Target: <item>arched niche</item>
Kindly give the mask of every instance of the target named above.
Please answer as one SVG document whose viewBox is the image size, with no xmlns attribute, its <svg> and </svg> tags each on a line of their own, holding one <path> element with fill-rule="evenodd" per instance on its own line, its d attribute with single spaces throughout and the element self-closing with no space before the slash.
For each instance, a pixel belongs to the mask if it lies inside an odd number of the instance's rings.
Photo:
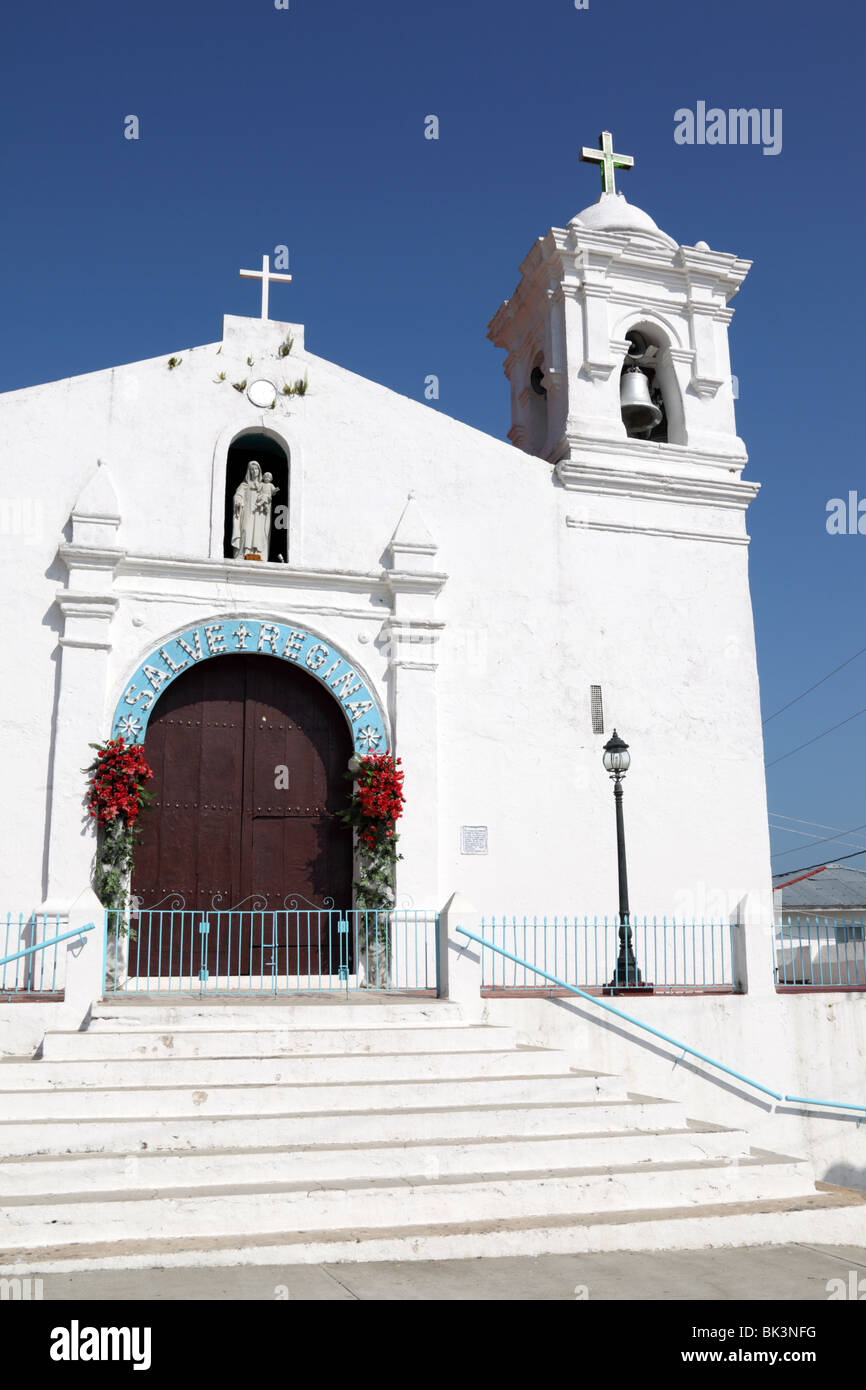
<svg viewBox="0 0 866 1390">
<path fill-rule="evenodd" d="M 665 421 L 649 436 L 650 442 L 664 442 L 682 445 L 686 443 L 685 417 L 681 390 L 671 350 L 680 347 L 671 329 L 654 318 L 636 316 L 621 322 L 617 327 L 617 336 L 625 339 L 629 333 L 638 333 L 647 341 L 648 355 L 638 363 L 649 378 L 651 391 L 656 389 L 660 392 L 664 408 Z M 624 369 L 628 358 L 624 357 L 621 365 Z"/>
<path fill-rule="evenodd" d="M 222 550 L 224 559 L 232 559 L 234 554 L 231 542 L 233 521 L 233 503 L 235 491 L 246 475 L 250 461 L 259 462 L 262 474 L 270 473 L 277 490 L 273 497 L 273 507 L 269 554 L 266 558 L 269 562 L 288 562 L 289 478 L 290 474 L 288 452 L 281 442 L 272 435 L 260 430 L 251 429 L 238 434 L 229 444 L 225 462 Z"/>
</svg>

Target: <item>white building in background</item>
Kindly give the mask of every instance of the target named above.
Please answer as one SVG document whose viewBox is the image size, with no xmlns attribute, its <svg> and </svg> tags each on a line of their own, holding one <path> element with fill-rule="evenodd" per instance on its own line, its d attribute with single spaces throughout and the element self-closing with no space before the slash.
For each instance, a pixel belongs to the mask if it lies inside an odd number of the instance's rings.
<svg viewBox="0 0 866 1390">
<path fill-rule="evenodd" d="M 619 193 L 609 193 L 534 243 L 489 329 L 512 388 L 507 444 L 309 352 L 303 325 L 226 316 L 219 341 L 2 396 L 0 417 L 9 503 L 39 524 L 9 528 L 0 553 L 7 658 L 0 696 L 4 768 L 0 902 L 13 910 L 67 913 L 89 895 L 95 838 L 82 806 L 90 745 L 118 732 L 143 740 L 157 770 L 143 897 L 183 892 L 189 906 L 291 892 L 314 904 L 351 893 L 351 847 L 328 829 L 328 815 L 346 794 L 345 755 L 390 747 L 403 759 L 406 799 L 397 887 L 400 902 L 436 909 L 457 889 L 487 912 L 616 914 L 616 853 L 612 793 L 601 752 L 615 725 L 632 749 L 624 799 L 633 912 L 737 919 L 749 894 L 772 903 L 746 516 L 758 485 L 742 478 L 747 451 L 736 433 L 728 345 L 729 305 L 750 265 L 733 254 L 680 245 Z M 234 558 L 232 503 L 253 458 L 276 488 L 268 556 Z M 305 739 L 273 727 L 283 682 L 308 709 Z M 273 768 L 292 764 L 288 790 L 274 788 Z"/>
</svg>

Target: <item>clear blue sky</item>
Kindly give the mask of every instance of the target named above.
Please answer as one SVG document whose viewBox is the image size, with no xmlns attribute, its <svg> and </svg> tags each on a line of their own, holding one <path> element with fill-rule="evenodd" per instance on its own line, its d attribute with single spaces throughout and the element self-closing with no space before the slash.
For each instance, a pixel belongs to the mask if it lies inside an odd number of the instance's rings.
<svg viewBox="0 0 866 1390">
<path fill-rule="evenodd" d="M 866 22 L 861 5 L 741 0 L 710 7 L 691 0 L 593 0 L 579 12 L 571 0 L 475 0 L 430 4 L 401 0 L 292 0 L 286 12 L 267 0 L 152 0 L 137 6 L 97 0 L 82 7 L 49 1 L 6 10 L 0 98 L 4 136 L 1 391 L 151 356 L 219 338 L 222 313 L 257 314 L 257 287 L 236 275 L 279 243 L 290 246 L 294 284 L 272 289 L 271 314 L 306 324 L 309 349 L 420 400 L 428 372 L 441 377 L 440 409 L 498 436 L 508 430 L 507 395 L 500 354 L 485 338 L 486 322 L 516 282 L 518 264 L 536 237 L 596 199 L 598 172 L 578 162 L 579 147 L 611 128 L 617 149 L 637 158 L 619 186 L 678 241 L 739 253 L 756 263 L 736 302 L 731 348 L 740 387 L 738 426 L 752 456 L 747 475 L 764 483 L 750 514 L 751 570 L 765 716 L 866 645 L 863 582 L 866 536 L 828 537 L 826 500 L 866 488 L 863 460 L 863 245 L 862 68 Z M 768 771 L 771 811 L 840 829 L 866 823 L 866 715 Z M 677 146 L 673 139 L 675 109 L 708 105 L 783 109 L 783 146 L 775 158 L 754 147 Z M 866 654 L 766 727 L 768 762 L 866 705 Z M 810 824 L 798 824 L 804 835 L 775 834 L 779 869 L 824 859 L 834 846 L 810 847 Z M 423 139 L 424 116 L 440 117 L 440 141 Z M 122 138 L 127 114 L 140 117 L 140 140 Z M 866 827 L 847 838 L 866 846 Z"/>
</svg>

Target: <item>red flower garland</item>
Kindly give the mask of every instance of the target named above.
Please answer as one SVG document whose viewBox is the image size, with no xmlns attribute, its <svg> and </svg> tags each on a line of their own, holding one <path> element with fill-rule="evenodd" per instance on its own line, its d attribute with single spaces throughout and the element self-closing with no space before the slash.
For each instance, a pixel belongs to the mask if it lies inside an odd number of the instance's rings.
<svg viewBox="0 0 866 1390">
<path fill-rule="evenodd" d="M 126 746 L 123 736 L 97 746 L 97 756 L 89 769 L 91 776 L 87 802 L 90 816 L 96 819 L 100 825 L 106 825 L 122 816 L 129 827 L 134 825 L 145 799 L 143 784 L 154 776 L 145 760 L 143 747 L 139 743 Z"/>
<path fill-rule="evenodd" d="M 393 839 L 404 804 L 403 783 L 404 778 L 400 758 L 394 759 L 390 752 L 367 755 L 362 759 L 356 776 L 357 786 L 357 822 L 361 845 L 372 850 L 383 839 Z"/>
</svg>

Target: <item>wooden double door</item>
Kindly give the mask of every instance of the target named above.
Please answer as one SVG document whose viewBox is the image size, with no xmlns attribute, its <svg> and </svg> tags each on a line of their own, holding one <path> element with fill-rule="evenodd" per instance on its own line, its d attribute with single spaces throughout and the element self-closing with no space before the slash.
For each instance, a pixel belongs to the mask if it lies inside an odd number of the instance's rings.
<svg viewBox="0 0 866 1390">
<path fill-rule="evenodd" d="M 156 704 L 148 724 L 144 754 L 155 775 L 149 786 L 154 802 L 142 815 L 140 842 L 136 851 L 131 891 L 140 909 L 139 939 L 130 952 L 130 974 L 153 975 L 157 959 L 161 974 L 184 974 L 204 963 L 210 975 L 258 974 L 276 960 L 281 974 L 337 970 L 336 915 L 315 910 L 351 908 L 353 864 L 351 831 L 334 814 L 345 806 L 350 786 L 345 774 L 353 746 L 348 726 L 335 699 L 317 679 L 286 661 L 259 655 L 234 654 L 211 658 L 178 677 Z M 203 941 L 199 930 L 205 919 L 210 927 Z"/>
</svg>

